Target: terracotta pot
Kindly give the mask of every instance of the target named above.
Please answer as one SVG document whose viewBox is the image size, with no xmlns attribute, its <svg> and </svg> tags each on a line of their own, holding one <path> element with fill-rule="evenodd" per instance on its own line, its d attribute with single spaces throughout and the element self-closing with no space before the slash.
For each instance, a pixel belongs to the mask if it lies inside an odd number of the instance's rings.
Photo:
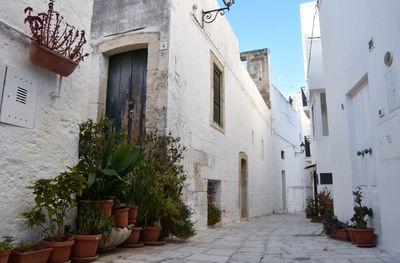
<svg viewBox="0 0 400 263">
<path fill-rule="evenodd" d="M 53 248 L 53 250 L 48 261 L 48 263 L 64 263 L 68 261 L 69 261 L 70 256 L 72 247 L 74 244 L 74 238 L 71 236 L 68 240 L 59 242 L 55 242 L 43 240 L 42 243 L 45 247 L 49 247 Z"/>
<path fill-rule="evenodd" d="M 125 207 L 127 208 L 122 208 L 116 209 L 112 211 L 112 215 L 115 221 L 115 227 L 119 228 L 123 228 L 128 226 L 128 220 L 129 208 Z"/>
<path fill-rule="evenodd" d="M 360 247 L 370 247 L 375 246 L 375 239 L 374 230 L 373 228 L 359 229 L 354 228 L 353 231 L 353 236 L 355 240 L 356 245 Z"/>
<path fill-rule="evenodd" d="M 97 249 L 101 240 L 101 235 L 84 235 L 72 234 L 75 240 L 75 242 L 72 248 L 71 255 L 72 258 L 81 259 L 92 258 L 96 256 L 97 254 Z"/>
<path fill-rule="evenodd" d="M 31 63 L 41 67 L 58 74 L 65 77 L 69 76 L 75 69 L 77 67 L 78 63 L 66 57 L 61 55 L 56 52 L 45 47 L 39 44 L 35 41 L 31 41 L 31 46 L 29 55 Z"/>
<path fill-rule="evenodd" d="M 99 201 L 93 200 L 81 200 L 78 202 L 82 205 L 99 205 L 103 212 L 103 213 L 106 217 L 110 217 L 112 214 L 113 200 L 97 200 Z"/>
<path fill-rule="evenodd" d="M 137 244 L 139 243 L 140 235 L 143 228 L 139 227 L 133 227 L 132 230 L 131 234 L 125 243 L 126 245 Z"/>
<path fill-rule="evenodd" d="M 354 244 L 355 244 L 355 241 L 353 233 L 353 228 L 346 228 L 348 234 L 351 242 Z"/>
<path fill-rule="evenodd" d="M 160 235 L 161 229 L 161 227 L 145 227 L 143 230 L 142 235 L 144 243 L 145 242 L 154 242 L 158 241 Z"/>
<path fill-rule="evenodd" d="M 318 216 L 312 216 L 311 218 L 311 222 L 316 223 L 321 223 L 321 218 Z"/>
<path fill-rule="evenodd" d="M 136 223 L 137 216 L 138 212 L 138 207 L 133 205 L 129 205 L 131 206 L 127 206 L 129 207 L 129 211 L 128 218 L 129 223 L 134 223 L 132 224 Z"/>
<path fill-rule="evenodd" d="M 331 238 L 339 240 L 348 241 L 350 241 L 350 239 L 346 229 L 332 229 L 331 234 Z"/>
<path fill-rule="evenodd" d="M 12 251 L 9 261 L 9 263 L 46 263 L 48 260 L 52 251 L 53 251 L 53 248 L 41 248 L 43 249 L 38 249 L 33 251 L 25 252 L 22 253 L 18 252 Z"/>
<path fill-rule="evenodd" d="M 8 250 L 0 251 L 0 263 L 7 263 L 10 255 L 11 253 L 11 249 Z"/>
</svg>

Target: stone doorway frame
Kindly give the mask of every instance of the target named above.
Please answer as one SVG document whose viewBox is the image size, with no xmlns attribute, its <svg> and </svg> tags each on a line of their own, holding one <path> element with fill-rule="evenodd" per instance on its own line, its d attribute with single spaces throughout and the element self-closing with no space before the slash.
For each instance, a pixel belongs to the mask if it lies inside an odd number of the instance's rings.
<svg viewBox="0 0 400 263">
<path fill-rule="evenodd" d="M 164 108 L 167 103 L 167 81 L 163 79 L 162 69 L 168 69 L 168 51 L 160 51 L 160 32 L 154 33 L 142 33 L 121 35 L 104 39 L 96 45 L 95 44 L 91 55 L 92 61 L 91 78 L 89 82 L 90 87 L 88 113 L 88 118 L 95 120 L 99 119 L 105 115 L 106 102 L 107 96 L 108 73 L 109 67 L 109 57 L 116 54 L 142 49 L 148 49 L 147 64 L 147 74 L 146 78 L 147 88 L 147 97 L 145 109 L 145 128 L 156 129 L 162 130 L 166 123 L 161 123 L 158 116 L 163 114 L 157 111 Z M 160 53 L 167 52 L 165 56 Z"/>
</svg>

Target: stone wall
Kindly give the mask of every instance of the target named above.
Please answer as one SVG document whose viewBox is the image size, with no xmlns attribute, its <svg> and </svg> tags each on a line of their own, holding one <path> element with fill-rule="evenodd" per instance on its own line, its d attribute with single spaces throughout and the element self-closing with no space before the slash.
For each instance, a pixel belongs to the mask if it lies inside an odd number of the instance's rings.
<svg viewBox="0 0 400 263">
<path fill-rule="evenodd" d="M 199 228 L 206 227 L 207 203 L 207 180 L 220 181 L 219 206 L 223 212 L 222 217 L 223 223 L 240 220 L 239 207 L 239 153 L 244 153 L 248 156 L 249 173 L 248 190 L 249 216 L 253 217 L 271 213 L 274 209 L 274 201 L 277 191 L 271 171 L 271 149 L 270 112 L 263 98 L 240 60 L 238 40 L 224 17 L 218 17 L 214 23 L 201 25 L 201 10 L 208 10 L 216 8 L 216 1 L 197 1 L 175 0 L 172 4 L 170 42 L 168 93 L 168 130 L 181 137 L 188 148 L 185 165 L 189 175 L 186 200 L 195 207 L 195 219 Z M 212 68 L 214 56 L 223 67 L 224 81 L 224 129 L 216 129 L 212 122 Z"/>
<path fill-rule="evenodd" d="M 0 223 L 1 221 L 0 236 L 10 234 L 19 238 L 26 238 L 30 232 L 24 224 L 20 214 L 33 206 L 33 196 L 26 187 L 34 180 L 41 178 L 52 177 L 64 170 L 66 166 L 75 164 L 78 156 L 78 124 L 86 119 L 87 109 L 87 77 L 91 61 L 90 57 L 81 62 L 75 72 L 70 76 L 63 79 L 59 96 L 50 95 L 57 91 L 58 79 L 57 75 L 31 64 L 28 57 L 30 42 L 26 34 L 30 32 L 28 25 L 24 24 L 25 15 L 23 11 L 25 7 L 30 6 L 36 11 L 47 11 L 47 1 L 40 0 L 22 1 L 3 1 L 0 7 L 0 63 L 16 70 L 21 73 L 34 79 L 38 84 L 38 90 L 37 105 L 35 111 L 35 121 L 33 129 L 23 128 L 6 124 L 0 122 Z M 67 21 L 89 32 L 92 6 L 92 2 L 88 0 L 72 0 L 70 1 L 56 1 L 55 9 L 61 12 Z M 0 95 L 3 89 L 1 84 Z M 90 34 L 86 37 L 90 40 Z"/>
</svg>

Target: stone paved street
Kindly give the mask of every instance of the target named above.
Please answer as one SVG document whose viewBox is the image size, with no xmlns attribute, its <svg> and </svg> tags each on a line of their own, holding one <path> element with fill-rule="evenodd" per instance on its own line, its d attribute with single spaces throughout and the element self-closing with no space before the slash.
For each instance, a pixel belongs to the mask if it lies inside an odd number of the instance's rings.
<svg viewBox="0 0 400 263">
<path fill-rule="evenodd" d="M 148 247 L 133 249 L 120 249 L 115 253 L 101 255 L 97 263 L 128 263 L 151 262 L 192 263 L 199 262 L 268 262 L 272 263 L 291 262 L 354 263 L 400 262 L 400 255 L 392 253 L 376 248 L 359 248 L 348 242 L 338 241 L 330 239 L 325 236 L 318 236 L 322 224 L 311 223 L 302 215 L 274 215 L 265 217 L 252 219 L 248 221 L 219 228 L 214 228 L 202 231 L 189 242 L 179 244 L 172 243 L 159 247 Z"/>
</svg>

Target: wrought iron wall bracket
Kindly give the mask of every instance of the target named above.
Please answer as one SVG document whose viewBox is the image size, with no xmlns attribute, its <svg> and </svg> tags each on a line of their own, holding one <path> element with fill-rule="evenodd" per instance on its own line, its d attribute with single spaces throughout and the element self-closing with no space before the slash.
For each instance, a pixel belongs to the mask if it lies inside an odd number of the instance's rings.
<svg viewBox="0 0 400 263">
<path fill-rule="evenodd" d="M 205 23 L 211 23 L 215 21 L 218 16 L 218 14 L 222 16 L 226 15 L 225 14 L 225 10 L 228 10 L 228 12 L 230 8 L 228 7 L 224 8 L 223 8 L 206 11 L 202 11 L 202 22 Z"/>
</svg>

